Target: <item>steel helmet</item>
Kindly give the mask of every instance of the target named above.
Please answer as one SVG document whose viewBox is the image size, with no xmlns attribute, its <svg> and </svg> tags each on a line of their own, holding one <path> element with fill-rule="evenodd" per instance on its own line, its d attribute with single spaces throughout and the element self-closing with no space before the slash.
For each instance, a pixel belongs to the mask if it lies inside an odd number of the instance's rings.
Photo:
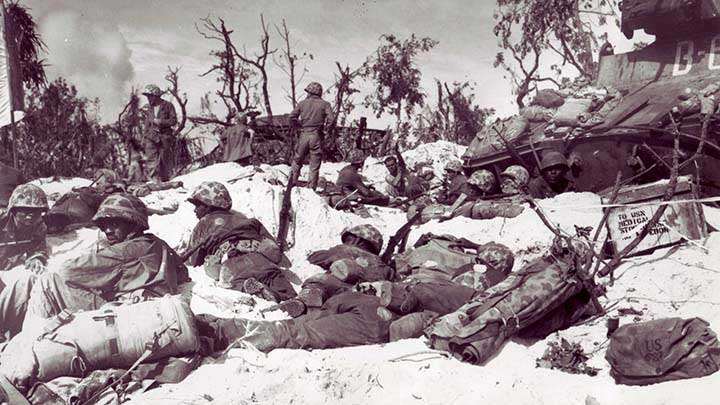
<svg viewBox="0 0 720 405">
<path fill-rule="evenodd" d="M 458 172 L 458 173 L 462 172 L 462 164 L 460 161 L 454 160 L 450 160 L 445 166 L 445 171 L 451 171 Z"/>
<path fill-rule="evenodd" d="M 96 171 L 94 177 L 95 185 L 99 187 L 101 186 L 110 185 L 118 182 L 119 177 L 114 171 L 109 169 L 104 168 Z"/>
<path fill-rule="evenodd" d="M 530 179 L 529 171 L 522 166 L 518 165 L 512 165 L 507 168 L 501 173 L 500 177 L 508 177 L 513 179 L 518 186 L 523 186 L 528 184 Z"/>
<path fill-rule="evenodd" d="M 357 164 L 355 163 L 363 164 L 365 161 L 365 156 L 363 152 L 359 150 L 355 149 L 348 154 L 348 159 L 350 163 Z"/>
<path fill-rule="evenodd" d="M 474 171 L 467 181 L 468 183 L 477 187 L 482 191 L 486 193 L 491 192 L 495 188 L 496 184 L 496 179 L 493 173 L 484 169 Z"/>
<path fill-rule="evenodd" d="M 193 192 L 187 200 L 194 204 L 203 204 L 212 207 L 228 210 L 232 207 L 232 200 L 228 190 L 224 185 L 218 182 L 210 181 L 201 183 Z"/>
<path fill-rule="evenodd" d="M 164 93 L 157 85 L 153 84 L 148 84 L 143 92 L 144 95 L 151 95 L 159 97 Z"/>
<path fill-rule="evenodd" d="M 121 219 L 137 225 L 142 230 L 148 229 L 148 218 L 147 207 L 139 198 L 127 193 L 118 193 L 108 196 L 101 204 L 93 218 L 93 222 L 97 223 L 102 220 L 109 219 Z"/>
<path fill-rule="evenodd" d="M 479 249 L 478 248 L 477 258 L 479 262 L 495 269 L 504 274 L 509 274 L 513 268 L 514 262 L 514 256 L 511 250 L 506 246 L 495 242 L 491 242 L 484 245 Z"/>
<path fill-rule="evenodd" d="M 320 83 L 316 82 L 310 82 L 305 89 L 306 92 L 313 95 L 320 96 L 322 95 L 323 91 L 322 85 Z"/>
<path fill-rule="evenodd" d="M 35 185 L 27 183 L 17 186 L 13 191 L 8 202 L 8 211 L 10 211 L 14 208 L 34 208 L 46 210 L 49 208 L 46 194 L 41 188 Z"/>
<path fill-rule="evenodd" d="M 555 151 L 549 151 L 544 154 L 540 163 L 540 169 L 545 170 L 552 167 L 558 166 L 562 166 L 566 169 L 570 169 L 567 160 L 564 155 L 559 152 Z"/>
<path fill-rule="evenodd" d="M 366 241 L 370 244 L 375 254 L 379 254 L 383 245 L 383 237 L 379 230 L 373 226 L 368 224 L 361 224 L 363 225 L 358 225 L 347 228 L 341 233 L 341 240 L 344 242 L 347 235 L 353 235 Z"/>
</svg>

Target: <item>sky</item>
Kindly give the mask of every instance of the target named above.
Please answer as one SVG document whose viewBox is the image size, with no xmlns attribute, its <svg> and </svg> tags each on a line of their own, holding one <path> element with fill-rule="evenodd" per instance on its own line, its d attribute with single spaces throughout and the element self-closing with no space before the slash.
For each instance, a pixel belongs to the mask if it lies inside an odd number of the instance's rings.
<svg viewBox="0 0 720 405">
<path fill-rule="evenodd" d="M 495 2 L 490 0 L 446 0 L 441 2 L 425 0 L 352 1 L 348 0 L 208 0 L 23 0 L 37 21 L 47 49 L 48 78 L 63 76 L 76 85 L 81 95 L 101 100 L 100 117 L 103 122 L 114 121 L 125 102 L 131 86 L 142 87 L 153 82 L 165 88 L 164 77 L 168 66 L 180 66 L 180 88 L 187 94 L 189 114 L 199 112 L 201 96 L 218 88 L 214 77 L 200 77 L 211 65 L 210 50 L 218 46 L 198 34 L 194 25 L 204 16 L 221 17 L 234 32 L 233 37 L 237 46 L 253 54 L 259 44 L 261 12 L 271 26 L 271 47 L 282 46 L 273 25 L 286 21 L 296 53 L 310 52 L 315 58 L 306 62 L 308 71 L 299 87 L 317 80 L 326 87 L 334 83 L 335 61 L 355 69 L 377 48 L 381 34 L 390 33 L 403 38 L 413 34 L 430 37 L 440 42 L 434 49 L 418 58 L 417 63 L 423 75 L 422 86 L 430 101 L 436 101 L 434 78 L 444 81 L 470 81 L 476 84 L 475 97 L 481 107 L 494 107 L 500 117 L 516 112 L 510 86 L 501 69 L 493 68 L 492 63 L 499 49 L 492 31 Z M 274 113 L 290 112 L 291 106 L 284 96 L 289 79 L 269 60 L 270 92 Z M 369 126 L 382 128 L 392 122 L 392 117 L 377 117 L 360 107 L 352 118 L 367 115 Z M 611 42 L 622 42 L 619 33 L 611 33 Z M 370 90 L 369 84 L 360 83 L 360 88 Z"/>
</svg>

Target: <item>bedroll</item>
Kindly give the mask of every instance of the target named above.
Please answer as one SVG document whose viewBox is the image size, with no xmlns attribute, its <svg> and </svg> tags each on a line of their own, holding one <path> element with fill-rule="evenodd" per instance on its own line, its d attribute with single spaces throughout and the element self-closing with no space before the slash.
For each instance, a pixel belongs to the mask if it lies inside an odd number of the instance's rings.
<svg viewBox="0 0 720 405">
<path fill-rule="evenodd" d="M 431 346 L 436 349 L 448 351 L 461 360 L 475 364 L 484 364 L 495 354 L 508 339 L 524 331 L 542 328 L 545 334 L 548 329 L 535 324 L 551 318 L 555 329 L 568 326 L 565 322 L 558 323 L 555 315 L 559 308 L 563 308 L 562 313 L 568 313 L 562 306 L 584 290 L 581 280 L 576 275 L 574 262 L 570 256 L 562 257 L 547 255 L 531 262 L 502 282 L 487 290 L 455 312 L 442 317 L 425 330 L 425 335 L 429 338 Z"/>
<path fill-rule="evenodd" d="M 10 381 L 21 386 L 33 381 L 47 382 L 61 376 L 84 377 L 89 371 L 113 368 L 127 369 L 141 357 L 149 344 L 155 344 L 155 348 L 145 362 L 151 362 L 171 356 L 177 356 L 194 352 L 200 348 L 200 342 L 193 315 L 187 303 L 178 297 L 167 295 L 159 299 L 128 305 L 108 304 L 97 310 L 69 314 L 64 312 L 54 318 L 49 319 L 39 337 L 20 334 L 8 344 L 2 355 L 2 372 Z M 31 367 L 21 363 L 34 360 L 36 364 Z"/>
</svg>

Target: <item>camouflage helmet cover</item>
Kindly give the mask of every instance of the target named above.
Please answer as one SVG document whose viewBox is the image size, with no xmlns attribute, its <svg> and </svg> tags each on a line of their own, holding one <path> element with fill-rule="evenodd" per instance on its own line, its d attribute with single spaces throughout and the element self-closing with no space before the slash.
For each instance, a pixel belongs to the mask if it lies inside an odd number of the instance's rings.
<svg viewBox="0 0 720 405">
<path fill-rule="evenodd" d="M 349 162 L 354 164 L 357 163 L 364 163 L 366 158 L 363 152 L 359 150 L 355 149 L 348 154 L 348 158 Z"/>
<path fill-rule="evenodd" d="M 96 171 L 94 178 L 96 185 L 100 186 L 112 184 L 118 182 L 119 178 L 117 174 L 112 170 L 104 168 Z"/>
<path fill-rule="evenodd" d="M 322 95 L 323 91 L 322 86 L 320 83 L 316 82 L 310 82 L 305 89 L 306 92 L 313 95 L 320 96 Z"/>
<path fill-rule="evenodd" d="M 460 161 L 454 160 L 450 160 L 445 166 L 445 171 L 451 171 L 458 172 L 458 173 L 462 171 L 462 164 Z"/>
<path fill-rule="evenodd" d="M 147 84 L 143 92 L 144 95 L 151 95 L 159 97 L 164 93 L 157 85 L 153 84 Z"/>
<path fill-rule="evenodd" d="M 226 210 L 229 210 L 232 206 L 232 199 L 229 192 L 225 186 L 218 182 L 210 181 L 201 183 L 193 192 L 188 201 L 194 204 L 201 204 Z"/>
<path fill-rule="evenodd" d="M 530 179 L 529 172 L 523 166 L 517 165 L 512 165 L 507 168 L 501 173 L 500 177 L 508 177 L 513 179 L 520 186 L 527 185 Z"/>
<path fill-rule="evenodd" d="M 567 160 L 564 155 L 559 152 L 555 151 L 549 151 L 545 154 L 544 154 L 540 163 L 540 169 L 545 170 L 549 168 L 557 166 L 561 166 L 567 169 L 569 168 Z"/>
<path fill-rule="evenodd" d="M 484 169 L 474 171 L 467 181 L 468 183 L 477 187 L 484 192 L 490 192 L 495 187 L 496 183 L 496 179 L 493 173 Z"/>
<path fill-rule="evenodd" d="M 8 202 L 8 209 L 9 211 L 15 208 L 36 208 L 46 210 L 49 208 L 46 194 L 41 188 L 35 185 L 27 183 L 17 186 L 13 191 Z"/>
<path fill-rule="evenodd" d="M 479 249 L 478 248 L 477 258 L 480 263 L 487 265 L 505 274 L 509 274 L 513 268 L 514 262 L 514 256 L 511 250 L 506 246 L 495 242 L 491 242 L 484 245 Z"/>
<path fill-rule="evenodd" d="M 368 224 L 361 224 L 363 225 L 358 225 L 347 228 L 341 233 L 341 240 L 344 242 L 347 235 L 353 235 L 366 241 L 371 245 L 375 254 L 379 254 L 383 245 L 383 237 L 379 230 L 373 226 Z"/>
<path fill-rule="evenodd" d="M 92 220 L 97 224 L 100 220 L 111 219 L 121 219 L 137 225 L 141 230 L 145 230 L 149 228 L 148 223 L 148 217 L 147 208 L 143 202 L 137 197 L 133 195 L 125 193 L 119 193 L 108 196 L 101 204 Z"/>
</svg>

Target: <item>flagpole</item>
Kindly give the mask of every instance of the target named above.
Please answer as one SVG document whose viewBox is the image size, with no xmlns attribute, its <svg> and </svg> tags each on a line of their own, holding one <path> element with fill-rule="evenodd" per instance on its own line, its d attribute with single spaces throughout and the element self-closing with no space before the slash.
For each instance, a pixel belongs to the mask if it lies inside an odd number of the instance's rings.
<svg viewBox="0 0 720 405">
<path fill-rule="evenodd" d="M 18 163 L 17 148 L 15 136 L 15 129 L 14 108 L 12 94 L 11 95 L 12 88 L 11 71 L 10 50 L 8 38 L 6 12 L 4 0 L 0 0 L 0 4 L 2 16 L 2 23 L 6 54 L 6 75 L 8 83 L 8 91 L 10 103 L 10 117 L 11 121 L 9 131 L 12 144 L 13 162 L 13 166 L 16 170 L 18 167 Z"/>
</svg>

